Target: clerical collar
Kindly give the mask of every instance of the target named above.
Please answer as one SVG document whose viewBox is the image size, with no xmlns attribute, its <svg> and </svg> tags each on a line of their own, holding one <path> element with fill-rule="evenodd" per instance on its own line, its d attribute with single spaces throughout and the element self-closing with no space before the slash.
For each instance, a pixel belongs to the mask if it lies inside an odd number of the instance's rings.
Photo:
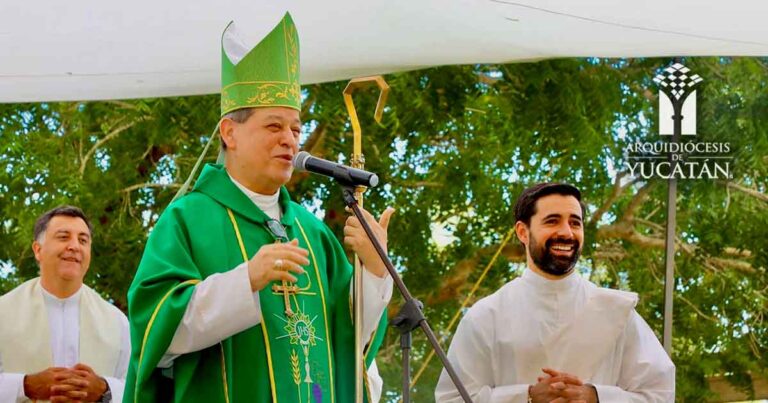
<svg viewBox="0 0 768 403">
<path fill-rule="evenodd" d="M 549 291 L 558 292 L 567 290 L 575 286 L 579 280 L 579 275 L 577 274 L 575 269 L 565 277 L 557 280 L 552 280 L 548 279 L 528 268 L 526 268 L 521 277 L 523 281 L 535 288 L 544 291 Z"/>
<path fill-rule="evenodd" d="M 45 298 L 52 302 L 56 302 L 62 304 L 62 305 L 79 301 L 82 289 L 82 286 L 73 294 L 71 296 L 64 298 L 60 298 L 51 293 L 41 286 L 41 289 Z"/>
<path fill-rule="evenodd" d="M 271 218 L 280 221 L 281 211 L 279 204 L 279 198 L 280 192 L 278 188 L 278 191 L 272 195 L 264 195 L 252 191 L 237 181 L 227 172 L 227 174 L 232 182 L 258 207 Z"/>
</svg>

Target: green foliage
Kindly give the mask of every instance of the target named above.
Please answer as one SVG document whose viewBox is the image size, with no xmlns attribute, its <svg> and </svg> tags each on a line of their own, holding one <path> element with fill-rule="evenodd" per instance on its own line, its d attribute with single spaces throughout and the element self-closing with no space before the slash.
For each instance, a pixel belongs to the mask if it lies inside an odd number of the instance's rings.
<svg viewBox="0 0 768 403">
<path fill-rule="evenodd" d="M 371 118 L 378 93 L 372 90 L 354 95 L 363 127 L 366 168 L 379 173 L 384 185 L 366 192 L 366 207 L 377 214 L 390 204 L 398 209 L 390 226 L 390 250 L 411 291 L 427 304 L 430 323 L 448 343 L 447 323 L 513 223 L 512 206 L 521 189 L 538 181 L 574 182 L 581 188 L 589 208 L 585 251 L 579 271 L 601 285 L 633 290 L 641 295 L 638 311 L 660 337 L 662 330 L 666 185 L 663 181 L 633 181 L 626 176 L 624 148 L 633 141 L 657 141 L 656 85 L 650 80 L 669 60 L 647 59 L 568 59 L 525 64 L 442 67 L 387 76 L 392 89 L 382 124 L 377 125 Z M 124 308 L 125 296 L 151 227 L 188 174 L 218 120 L 218 96 L 126 101 L 0 105 L 0 213 L 0 260 L 10 263 L 0 270 L 0 293 L 37 274 L 30 246 L 33 220 L 44 211 L 62 202 L 81 206 L 95 223 L 94 256 L 87 281 Z M 752 391 L 751 375 L 768 375 L 767 277 L 768 201 L 768 61 L 754 58 L 692 58 L 683 62 L 705 79 L 698 96 L 698 141 L 729 142 L 734 156 L 732 181 L 683 180 L 678 183 L 675 319 L 673 357 L 677 365 L 678 400 L 696 402 L 712 397 L 706 379 L 720 374 L 746 392 Z M 305 87 L 305 147 L 317 156 L 348 159 L 352 146 L 351 128 L 341 96 L 345 82 Z M 346 217 L 338 190 L 326 178 L 297 174 L 289 185 L 294 197 L 315 209 L 339 233 Z M 394 402 L 400 392 L 398 334 L 390 331 L 378 359 L 387 394 Z M 507 246 L 474 299 L 488 294 L 520 273 L 520 247 Z M 434 359 L 413 392 L 413 401 L 430 401 L 441 366 Z M 424 337 L 415 335 L 413 368 L 417 368 L 429 350 Z M 454 239 L 446 245 L 434 239 L 437 224 Z M 390 311 L 395 312 L 401 300 L 395 296 Z"/>
</svg>

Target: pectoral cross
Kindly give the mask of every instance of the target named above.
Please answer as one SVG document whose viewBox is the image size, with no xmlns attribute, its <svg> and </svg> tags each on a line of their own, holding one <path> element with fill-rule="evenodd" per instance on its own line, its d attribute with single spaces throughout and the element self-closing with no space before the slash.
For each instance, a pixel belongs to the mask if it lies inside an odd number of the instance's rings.
<svg viewBox="0 0 768 403">
<path fill-rule="evenodd" d="M 290 284 L 286 281 L 282 279 L 282 285 L 273 284 L 272 289 L 273 293 L 278 294 L 283 294 L 285 309 L 285 313 L 287 317 L 292 317 L 294 313 L 291 308 L 290 299 L 291 294 L 296 294 L 301 290 L 294 284 Z M 267 220 L 267 227 L 274 237 L 276 243 L 281 243 L 284 241 L 288 242 L 288 237 L 285 229 L 279 221 L 273 219 Z"/>
<path fill-rule="evenodd" d="M 295 284 L 288 284 L 288 281 L 283 280 L 281 285 L 273 284 L 272 289 L 273 293 L 280 294 L 282 293 L 283 295 L 285 307 L 285 313 L 288 318 L 294 315 L 294 313 L 291 308 L 290 299 L 291 294 L 297 294 L 299 290 Z"/>
</svg>

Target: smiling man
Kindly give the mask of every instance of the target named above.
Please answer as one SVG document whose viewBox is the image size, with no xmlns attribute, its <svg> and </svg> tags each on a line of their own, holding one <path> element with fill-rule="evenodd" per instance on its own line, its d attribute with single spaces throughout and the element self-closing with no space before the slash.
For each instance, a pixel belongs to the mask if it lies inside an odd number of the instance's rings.
<svg viewBox="0 0 768 403">
<path fill-rule="evenodd" d="M 135 343 L 126 388 L 126 402 L 187 402 L 309 403 L 354 402 L 354 331 L 350 293 L 352 267 L 334 233 L 320 220 L 293 200 L 284 186 L 292 176 L 292 159 L 299 149 L 301 97 L 299 85 L 298 33 L 289 14 L 253 49 L 243 47 L 231 24 L 222 37 L 222 83 L 220 131 L 225 164 L 207 164 L 198 178 L 193 191 L 170 204 L 153 228 L 128 296 L 132 338 Z M 386 325 L 385 308 L 392 294 L 392 281 L 357 219 L 350 217 L 344 230 L 345 242 L 363 261 L 364 302 L 363 344 L 366 348 L 368 402 L 378 401 L 382 384 L 373 361 Z M 386 248 L 388 222 L 393 210 L 387 209 L 378 222 L 365 212 L 368 221 Z"/>
<path fill-rule="evenodd" d="M 83 279 L 89 268 L 91 257 L 92 226 L 80 208 L 69 206 L 60 206 L 43 214 L 35 224 L 32 248 L 40 269 L 40 277 L 29 280 L 0 298 L 0 402 L 19 402 L 41 400 L 57 402 L 72 402 L 121 401 L 130 350 L 128 322 L 124 314 L 83 283 Z"/>
<path fill-rule="evenodd" d="M 492 295 L 477 302 L 467 313 L 459 325 L 449 350 L 449 357 L 476 403 L 504 402 L 517 403 L 673 402 L 675 368 L 652 331 L 635 310 L 637 294 L 597 287 L 574 272 L 584 241 L 583 223 L 585 210 L 579 189 L 567 184 L 543 183 L 524 190 L 515 206 L 515 232 L 525 248 L 527 268 L 520 277 L 508 283 Z M 462 402 L 461 398 L 444 370 L 435 393 L 437 402 Z"/>
</svg>

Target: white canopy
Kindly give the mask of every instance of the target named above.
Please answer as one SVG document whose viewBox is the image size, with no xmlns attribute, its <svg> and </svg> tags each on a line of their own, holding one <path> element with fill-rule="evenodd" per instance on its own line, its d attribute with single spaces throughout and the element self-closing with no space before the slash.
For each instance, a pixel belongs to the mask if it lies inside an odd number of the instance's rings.
<svg viewBox="0 0 768 403">
<path fill-rule="evenodd" d="M 235 20 L 241 33 L 254 44 L 277 23 L 286 10 L 291 12 L 300 32 L 302 83 L 315 83 L 450 64 L 514 62 L 549 58 L 585 56 L 612 57 L 725 55 L 768 56 L 768 2 L 760 0 L 703 1 L 699 0 L 349 0 L 240 1 L 236 0 L 134 0 L 126 3 L 109 0 L 5 0 L 0 3 L 0 102 L 118 99 L 218 93 L 220 78 L 220 34 L 230 20 Z"/>
</svg>

